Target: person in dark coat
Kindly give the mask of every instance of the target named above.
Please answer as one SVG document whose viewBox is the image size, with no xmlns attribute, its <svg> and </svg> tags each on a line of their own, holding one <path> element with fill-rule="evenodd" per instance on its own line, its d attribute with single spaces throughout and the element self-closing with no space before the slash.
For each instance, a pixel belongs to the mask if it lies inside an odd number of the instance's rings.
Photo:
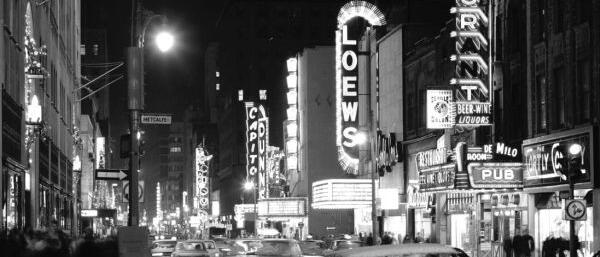
<svg viewBox="0 0 600 257">
<path fill-rule="evenodd" d="M 513 239 L 513 246 L 515 257 L 530 257 L 535 248 L 535 244 L 532 236 L 529 235 L 527 229 L 523 229 L 521 235 L 516 235 Z"/>
<path fill-rule="evenodd" d="M 505 253 L 506 255 L 506 257 L 512 257 L 513 255 L 513 240 L 509 237 L 507 238 L 505 238 L 502 245 Z"/>
</svg>

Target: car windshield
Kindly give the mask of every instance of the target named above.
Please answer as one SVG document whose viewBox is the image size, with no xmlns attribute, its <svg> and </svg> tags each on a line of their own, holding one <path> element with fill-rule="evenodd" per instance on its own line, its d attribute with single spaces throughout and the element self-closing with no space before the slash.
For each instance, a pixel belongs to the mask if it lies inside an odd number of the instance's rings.
<svg viewBox="0 0 600 257">
<path fill-rule="evenodd" d="M 179 250 L 188 251 L 204 251 L 205 249 L 205 248 L 202 242 L 181 242 L 177 244 L 176 250 L 181 251 Z"/>
<path fill-rule="evenodd" d="M 260 241 L 256 240 L 235 240 L 232 245 L 235 251 L 255 252 L 259 247 L 260 249 L 261 245 Z"/>
<path fill-rule="evenodd" d="M 261 246 L 256 252 L 257 255 L 266 256 L 296 256 L 301 255 L 301 251 L 297 245 L 291 242 L 287 241 L 262 241 Z"/>
<path fill-rule="evenodd" d="M 362 245 L 364 244 L 360 241 L 338 241 L 336 245 L 336 249 L 338 250 L 343 249 L 350 249 L 360 247 L 364 246 Z"/>
<path fill-rule="evenodd" d="M 154 242 L 152 246 L 153 249 L 158 248 L 174 248 L 176 244 L 176 241 L 162 241 L 158 242 Z"/>
</svg>

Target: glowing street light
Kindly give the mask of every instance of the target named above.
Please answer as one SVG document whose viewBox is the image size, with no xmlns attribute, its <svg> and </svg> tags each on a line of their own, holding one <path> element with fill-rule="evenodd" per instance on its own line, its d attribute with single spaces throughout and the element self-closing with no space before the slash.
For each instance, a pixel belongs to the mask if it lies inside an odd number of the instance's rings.
<svg viewBox="0 0 600 257">
<path fill-rule="evenodd" d="M 364 145 L 368 140 L 367 132 L 361 131 L 360 131 L 355 134 L 355 138 L 354 142 L 358 145 Z"/>
<path fill-rule="evenodd" d="M 254 187 L 254 183 L 251 181 L 246 181 L 244 185 L 244 190 L 248 191 L 253 189 Z"/>
<path fill-rule="evenodd" d="M 158 48 L 161 52 L 165 52 L 169 50 L 173 47 L 175 41 L 173 36 L 171 33 L 164 31 L 158 33 L 155 37 L 155 42 Z"/>
</svg>

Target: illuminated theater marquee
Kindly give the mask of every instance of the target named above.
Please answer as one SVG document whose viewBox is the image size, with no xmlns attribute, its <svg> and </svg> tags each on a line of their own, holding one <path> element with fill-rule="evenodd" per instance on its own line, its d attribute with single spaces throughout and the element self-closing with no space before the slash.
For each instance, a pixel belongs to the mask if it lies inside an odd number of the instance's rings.
<svg viewBox="0 0 600 257">
<path fill-rule="evenodd" d="M 450 60 L 456 62 L 455 77 L 451 79 L 450 83 L 454 89 L 454 95 L 455 125 L 460 126 L 476 126 L 491 125 L 492 103 L 490 81 L 491 83 L 491 58 L 489 34 L 490 22 L 488 18 L 489 7 L 480 4 L 480 0 L 456 0 L 456 7 L 451 8 L 450 12 L 456 15 L 456 31 L 452 31 L 450 36 L 456 39 L 456 54 L 450 56 Z"/>
<path fill-rule="evenodd" d="M 343 6 L 338 14 L 336 35 L 336 120 L 337 133 L 336 144 L 338 147 L 338 159 L 341 166 L 347 173 L 354 174 L 358 174 L 358 146 L 356 141 L 356 137 L 359 123 L 358 118 L 359 107 L 358 94 L 358 39 L 363 30 L 358 28 L 359 24 L 350 22 L 355 18 L 361 18 L 367 21 L 370 26 L 378 26 L 385 25 L 385 18 L 379 9 L 374 5 L 364 1 L 351 1 Z"/>
</svg>

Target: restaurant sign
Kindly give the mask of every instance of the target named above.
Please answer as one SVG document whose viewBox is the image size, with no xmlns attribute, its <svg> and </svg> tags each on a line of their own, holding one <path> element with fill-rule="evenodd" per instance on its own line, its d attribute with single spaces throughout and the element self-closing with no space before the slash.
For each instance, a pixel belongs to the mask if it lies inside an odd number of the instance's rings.
<svg viewBox="0 0 600 257">
<path fill-rule="evenodd" d="M 583 150 L 582 167 L 580 175 L 574 178 L 576 183 L 585 183 L 591 181 L 591 175 L 593 172 L 593 168 L 590 162 L 590 156 L 593 156 L 593 149 L 589 146 L 592 139 L 592 129 L 588 127 L 555 135 L 542 137 L 524 141 L 523 146 L 523 155 L 525 163 L 524 180 L 524 187 L 546 186 L 564 184 L 568 183 L 565 173 L 559 161 L 567 156 L 566 149 L 571 145 L 576 143 L 581 145 Z"/>
<path fill-rule="evenodd" d="M 433 166 L 433 167 L 423 169 L 419 171 L 419 183 L 421 192 L 428 191 L 434 191 L 443 190 L 454 189 L 455 185 L 455 180 L 456 170 L 454 162 L 449 164 Z"/>
</svg>

